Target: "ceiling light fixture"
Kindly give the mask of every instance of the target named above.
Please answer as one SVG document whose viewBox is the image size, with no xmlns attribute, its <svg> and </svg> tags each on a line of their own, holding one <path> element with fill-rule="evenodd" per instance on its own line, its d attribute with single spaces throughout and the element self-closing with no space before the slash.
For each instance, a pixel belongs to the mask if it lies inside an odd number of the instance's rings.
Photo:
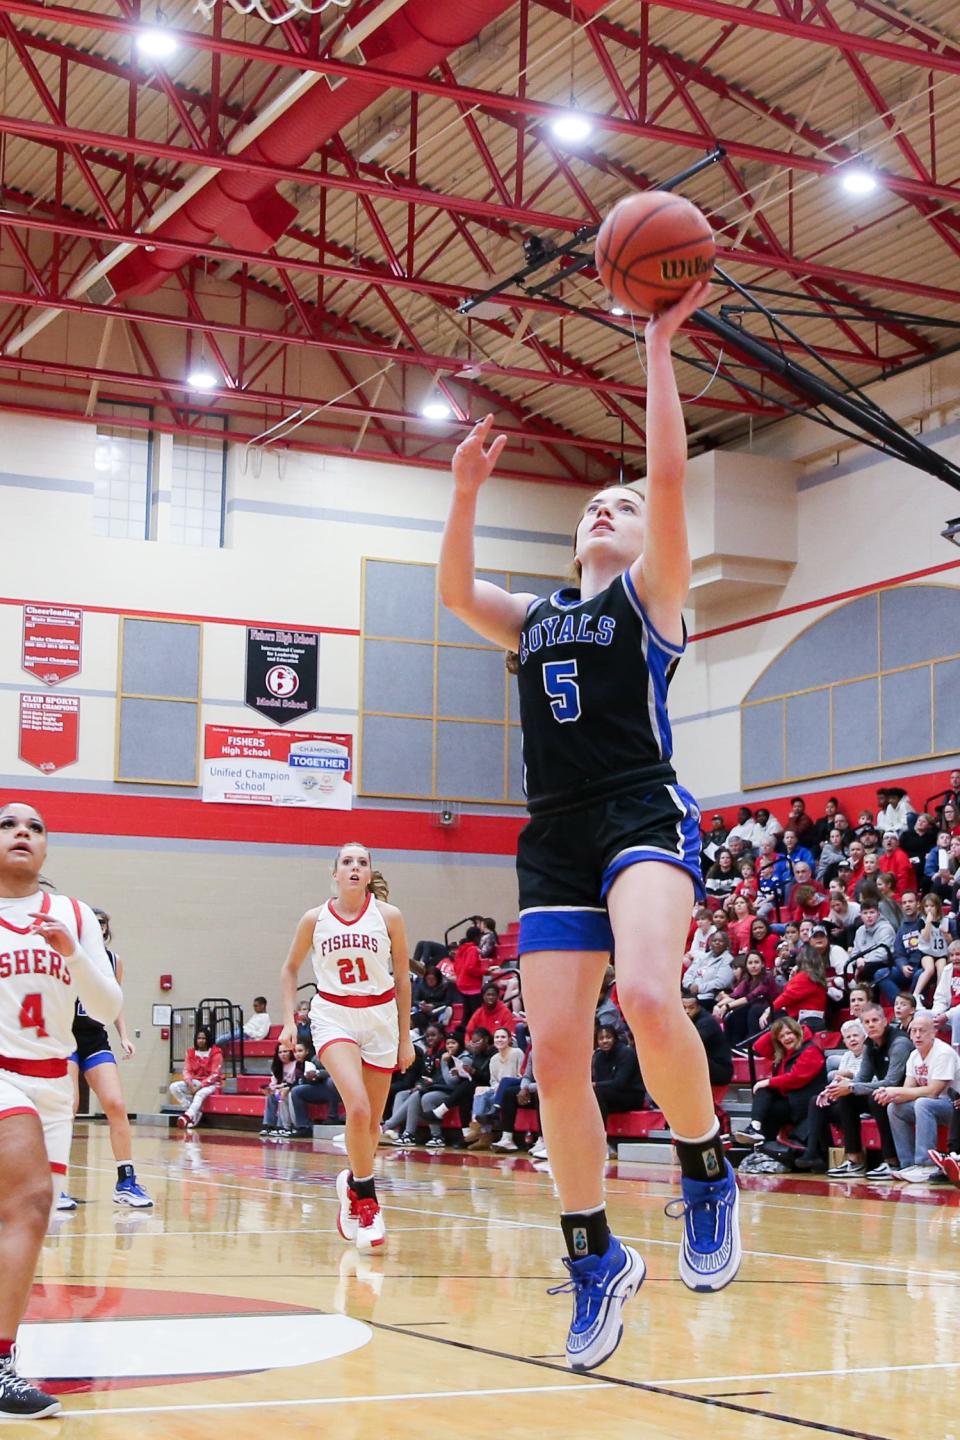
<svg viewBox="0 0 960 1440">
<path fill-rule="evenodd" d="M 187 377 L 187 384 L 191 390 L 202 391 L 210 391 L 217 387 L 220 382 L 218 375 L 208 368 L 201 366 L 190 372 Z"/>
<path fill-rule="evenodd" d="M 873 193 L 878 187 L 879 183 L 875 173 L 868 167 L 860 162 L 841 167 L 840 178 L 843 189 L 849 194 L 856 197 L 862 197 Z"/>
<path fill-rule="evenodd" d="M 551 132 L 555 138 L 567 143 L 575 144 L 587 139 L 592 132 L 593 124 L 586 116 L 575 110 L 570 110 L 554 119 L 551 124 Z"/>
<path fill-rule="evenodd" d="M 163 23 L 157 23 L 142 30 L 137 34 L 135 43 L 138 52 L 143 58 L 161 61 L 168 59 L 178 50 L 179 44 L 174 34 Z"/>
<path fill-rule="evenodd" d="M 621 306 L 616 304 L 611 306 L 610 313 L 612 317 L 623 317 L 626 313 L 625 309 Z"/>
<path fill-rule="evenodd" d="M 423 404 L 421 411 L 422 418 L 433 421 L 442 421 L 451 419 L 453 412 L 447 402 L 434 396 Z"/>
</svg>

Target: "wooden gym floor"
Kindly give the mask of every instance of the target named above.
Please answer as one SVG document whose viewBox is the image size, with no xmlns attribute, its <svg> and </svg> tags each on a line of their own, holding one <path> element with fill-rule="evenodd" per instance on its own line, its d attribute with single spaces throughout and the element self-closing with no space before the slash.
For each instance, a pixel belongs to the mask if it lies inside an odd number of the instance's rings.
<svg viewBox="0 0 960 1440">
<path fill-rule="evenodd" d="M 805 1433 L 893 1440 L 954 1436 L 960 1351 L 960 1292 L 957 1285 L 960 1190 L 757 1177 L 745 1182 L 742 1208 L 745 1258 L 739 1282 L 717 1296 L 691 1295 L 678 1280 L 678 1224 L 663 1215 L 675 1178 L 661 1167 L 610 1166 L 608 1204 L 616 1231 L 639 1247 L 648 1265 L 647 1283 L 627 1309 L 624 1341 L 609 1365 L 585 1378 L 565 1370 L 561 1354 L 570 1298 L 545 1293 L 562 1280 L 551 1178 L 523 1158 L 381 1150 L 378 1164 L 390 1245 L 383 1256 L 360 1257 L 336 1234 L 333 1181 L 345 1160 L 328 1145 L 267 1143 L 249 1135 L 140 1131 L 136 1138 L 137 1171 L 157 1202 L 152 1212 L 123 1211 L 111 1201 L 114 1173 L 105 1127 L 81 1124 L 75 1137 L 70 1191 L 86 1203 L 53 1221 L 21 1347 L 25 1375 L 50 1377 L 66 1413 L 47 1422 L 4 1427 L 5 1438 L 116 1440 L 131 1435 L 189 1440 L 330 1434 L 341 1440 L 423 1440 L 423 1436 L 629 1440 L 710 1435 L 712 1440 L 790 1440 Z"/>
</svg>

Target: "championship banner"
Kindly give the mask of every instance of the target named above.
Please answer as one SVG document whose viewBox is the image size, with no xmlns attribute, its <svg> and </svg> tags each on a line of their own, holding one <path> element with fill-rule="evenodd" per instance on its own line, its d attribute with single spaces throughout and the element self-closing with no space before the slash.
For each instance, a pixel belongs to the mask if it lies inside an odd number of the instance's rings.
<svg viewBox="0 0 960 1440">
<path fill-rule="evenodd" d="M 49 774 L 78 761 L 79 715 L 80 699 L 76 696 L 30 692 L 20 694 L 19 739 L 19 758 L 45 774 Z"/>
<path fill-rule="evenodd" d="M 263 716 L 281 725 L 306 716 L 317 708 L 318 682 L 318 636 L 315 632 L 259 627 L 247 627 L 245 691 L 245 704 Z"/>
<path fill-rule="evenodd" d="M 352 809 L 352 736 L 345 734 L 327 734 L 315 732 L 263 730 L 206 725 L 201 799 L 206 802 L 284 806 L 346 810 Z"/>
<path fill-rule="evenodd" d="M 36 680 L 52 686 L 78 674 L 81 668 L 82 610 L 70 608 L 25 604 L 23 610 L 22 668 Z"/>
</svg>

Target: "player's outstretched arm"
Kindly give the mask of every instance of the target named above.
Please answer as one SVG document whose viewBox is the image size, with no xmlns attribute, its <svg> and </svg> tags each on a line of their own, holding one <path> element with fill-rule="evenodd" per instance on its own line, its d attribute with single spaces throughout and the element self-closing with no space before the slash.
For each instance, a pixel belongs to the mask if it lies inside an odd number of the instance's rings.
<svg viewBox="0 0 960 1440">
<path fill-rule="evenodd" d="M 500 434 L 487 446 L 493 423 L 493 414 L 487 414 L 456 449 L 452 465 L 454 490 L 442 540 L 439 568 L 440 596 L 443 604 L 479 634 L 506 649 L 516 649 L 526 611 L 535 596 L 511 594 L 497 586 L 475 578 L 474 533 L 478 492 L 492 472 L 506 442 L 506 436 Z"/>
<path fill-rule="evenodd" d="M 686 429 L 672 359 L 672 342 L 679 329 L 707 299 L 709 284 L 702 282 L 694 286 L 681 299 L 649 321 L 645 330 L 647 362 L 647 467 L 644 553 L 634 565 L 633 578 L 646 602 L 661 612 L 680 611 L 687 597 L 691 572 L 684 498 L 684 484 L 687 459 Z"/>
<path fill-rule="evenodd" d="M 315 909 L 308 912 L 301 918 L 286 958 L 281 969 L 281 996 L 282 1030 L 279 1043 L 292 1050 L 296 1042 L 297 1032 L 295 1013 L 297 981 L 301 967 L 312 946 L 317 914 Z"/>
</svg>

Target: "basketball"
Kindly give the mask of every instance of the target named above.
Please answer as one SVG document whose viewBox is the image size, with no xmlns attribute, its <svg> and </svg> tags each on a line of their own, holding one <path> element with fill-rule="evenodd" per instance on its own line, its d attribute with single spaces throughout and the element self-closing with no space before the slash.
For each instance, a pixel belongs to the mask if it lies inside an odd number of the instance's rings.
<svg viewBox="0 0 960 1440">
<path fill-rule="evenodd" d="M 603 221 L 596 239 L 595 262 L 601 281 L 614 300 L 630 312 L 651 315 L 675 302 L 695 283 L 708 277 L 714 268 L 715 242 L 711 226 L 698 208 L 685 198 L 663 191 L 645 191 L 631 195 L 618 202 Z"/>
</svg>

